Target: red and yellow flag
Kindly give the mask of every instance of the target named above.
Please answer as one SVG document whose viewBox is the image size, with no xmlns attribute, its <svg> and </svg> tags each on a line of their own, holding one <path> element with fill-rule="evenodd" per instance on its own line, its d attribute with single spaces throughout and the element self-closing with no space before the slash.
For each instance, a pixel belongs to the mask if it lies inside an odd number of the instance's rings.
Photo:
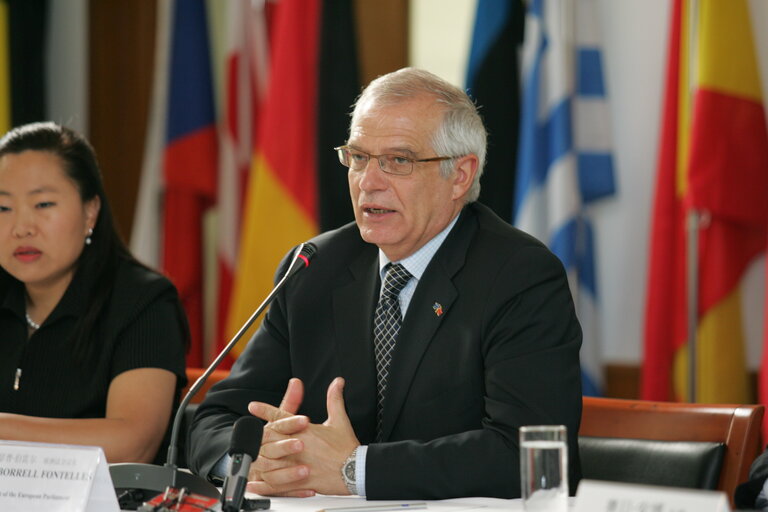
<svg viewBox="0 0 768 512">
<path fill-rule="evenodd" d="M 247 190 L 235 279 L 227 326 L 229 337 L 234 334 L 266 296 L 273 285 L 274 272 L 281 259 L 291 247 L 315 235 L 317 231 L 316 164 L 317 48 L 320 8 L 319 0 L 284 0 L 275 8 L 270 57 L 271 66 L 267 89 L 258 124 L 258 139 Z M 233 348 L 234 355 L 239 354 L 245 343 Z"/>
<path fill-rule="evenodd" d="M 699 213 L 697 258 L 698 266 L 696 385 L 697 402 L 752 402 L 745 361 L 740 292 L 740 282 L 749 264 L 765 249 L 768 214 L 768 138 L 747 1 L 700 0 L 696 11 L 691 14 L 688 0 L 676 0 L 673 6 L 662 130 L 654 206 L 641 395 L 647 400 L 685 399 L 688 395 L 688 370 L 685 229 L 685 218 L 691 210 Z M 689 20 L 696 24 L 692 33 Z"/>
<path fill-rule="evenodd" d="M 234 284 L 247 185 L 256 146 L 256 124 L 265 94 L 269 67 L 268 56 L 268 2 L 255 3 L 248 0 L 232 0 L 225 3 L 215 4 L 222 10 L 225 21 L 226 47 L 223 64 L 223 93 L 220 126 L 220 142 L 217 203 L 218 215 L 216 239 L 217 245 L 218 295 L 216 305 L 216 320 L 215 345 L 220 350 L 231 338 L 227 325 Z"/>
</svg>

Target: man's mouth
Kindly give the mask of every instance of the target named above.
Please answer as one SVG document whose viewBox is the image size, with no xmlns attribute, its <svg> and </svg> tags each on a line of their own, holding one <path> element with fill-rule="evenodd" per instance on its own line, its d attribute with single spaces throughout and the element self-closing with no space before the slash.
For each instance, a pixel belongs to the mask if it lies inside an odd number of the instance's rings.
<svg viewBox="0 0 768 512">
<path fill-rule="evenodd" d="M 394 210 L 379 208 L 364 208 L 365 213 L 375 214 L 379 214 L 390 213 L 394 212 Z"/>
</svg>

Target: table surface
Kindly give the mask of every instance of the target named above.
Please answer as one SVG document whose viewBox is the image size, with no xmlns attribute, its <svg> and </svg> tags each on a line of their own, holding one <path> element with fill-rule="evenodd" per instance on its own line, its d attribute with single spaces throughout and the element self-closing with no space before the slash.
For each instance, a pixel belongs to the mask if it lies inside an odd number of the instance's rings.
<svg viewBox="0 0 768 512">
<path fill-rule="evenodd" d="M 426 509 L 417 509 L 413 512 L 456 512 L 482 509 L 483 512 L 497 512 L 524 511 L 522 501 L 518 499 L 507 500 L 492 498 L 461 498 L 446 500 L 386 500 L 376 501 L 354 496 L 317 496 L 309 498 L 290 498 L 272 497 L 270 511 L 281 512 L 318 512 L 337 507 L 353 507 L 363 509 L 388 505 L 399 505 L 409 503 L 426 503 Z M 260 496 L 247 493 L 246 498 L 262 498 Z"/>
<path fill-rule="evenodd" d="M 271 510 L 279 512 L 316 512 L 336 507 L 358 507 L 364 510 L 367 507 L 386 505 L 396 505 L 414 503 L 427 503 L 427 512 L 455 512 L 482 509 L 487 512 L 502 511 L 506 512 L 523 510 L 522 500 L 516 499 L 509 500 L 493 498 L 460 498 L 445 500 L 388 500 L 374 501 L 358 497 L 344 496 L 317 496 L 310 498 L 271 498 Z"/>
</svg>

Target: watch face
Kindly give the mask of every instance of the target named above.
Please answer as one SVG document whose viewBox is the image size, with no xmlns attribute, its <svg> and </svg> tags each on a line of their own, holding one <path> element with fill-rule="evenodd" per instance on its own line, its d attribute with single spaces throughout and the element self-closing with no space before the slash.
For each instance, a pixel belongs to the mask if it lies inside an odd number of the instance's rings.
<svg viewBox="0 0 768 512">
<path fill-rule="evenodd" d="M 355 481 L 356 473 L 355 460 L 352 460 L 346 464 L 344 468 L 344 473 L 347 479 L 351 481 Z"/>
</svg>

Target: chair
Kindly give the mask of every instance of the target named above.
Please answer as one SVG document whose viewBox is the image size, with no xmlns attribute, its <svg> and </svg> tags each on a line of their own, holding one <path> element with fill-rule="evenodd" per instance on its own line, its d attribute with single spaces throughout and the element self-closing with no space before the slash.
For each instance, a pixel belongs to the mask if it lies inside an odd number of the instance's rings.
<svg viewBox="0 0 768 512">
<path fill-rule="evenodd" d="M 229 370 L 224 370 L 218 369 L 213 371 L 197 394 L 190 400 L 190 404 L 199 404 L 204 398 L 209 388 L 229 375 Z M 187 384 L 183 390 L 181 396 L 184 397 L 191 387 L 207 368 L 188 367 L 186 370 Z"/>
<path fill-rule="evenodd" d="M 763 405 L 736 405 L 680 403 L 584 397 L 582 419 L 579 437 L 583 478 L 700 488 L 714 488 L 726 492 L 733 506 L 734 490 L 738 484 L 747 480 L 750 465 L 760 450 L 760 430 L 764 413 Z"/>
</svg>

